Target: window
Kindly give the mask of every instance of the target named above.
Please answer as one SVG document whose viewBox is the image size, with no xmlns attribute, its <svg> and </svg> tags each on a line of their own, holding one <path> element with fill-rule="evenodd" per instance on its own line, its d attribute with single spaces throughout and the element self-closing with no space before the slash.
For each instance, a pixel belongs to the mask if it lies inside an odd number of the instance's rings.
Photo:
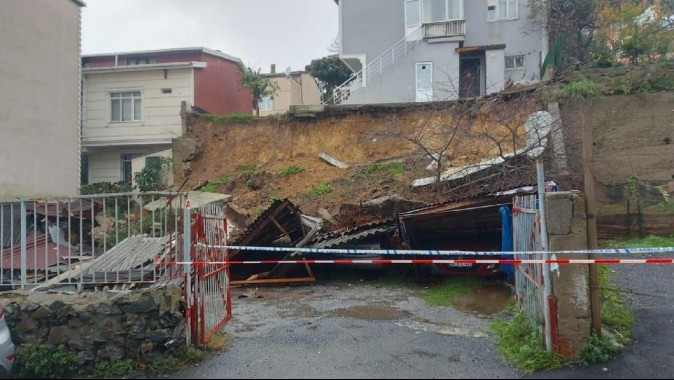
<svg viewBox="0 0 674 380">
<path fill-rule="evenodd" d="M 488 0 L 488 21 L 492 21 L 511 20 L 518 18 L 518 0 Z"/>
<path fill-rule="evenodd" d="M 273 99 L 271 96 L 264 96 L 259 102 L 258 107 L 259 105 L 259 111 L 272 111 L 274 110 Z"/>
<path fill-rule="evenodd" d="M 525 68 L 525 56 L 523 55 L 518 55 L 516 56 L 506 56 L 505 59 L 505 70 L 521 69 Z"/>
<path fill-rule="evenodd" d="M 407 0 L 405 6 L 406 4 L 406 14 L 405 12 L 406 20 L 406 26 L 411 27 L 419 25 L 421 22 L 421 17 L 420 0 Z"/>
<path fill-rule="evenodd" d="M 111 122 L 118 122 L 137 121 L 142 119 L 142 103 L 140 90 L 135 92 L 114 92 L 110 94 L 111 98 Z"/>
<path fill-rule="evenodd" d="M 144 57 L 138 57 L 134 58 L 127 58 L 127 65 L 137 65 L 148 64 L 152 64 L 156 63 L 156 62 L 154 58 Z"/>
<path fill-rule="evenodd" d="M 463 19 L 463 0 L 424 0 L 423 5 L 423 23 L 448 21 L 449 20 L 456 20 Z"/>
<path fill-rule="evenodd" d="M 121 155 L 121 165 L 120 180 L 131 185 L 133 177 L 132 168 L 132 160 L 135 156 L 135 154 L 123 153 Z"/>
<path fill-rule="evenodd" d="M 81 153 L 80 170 L 80 184 L 81 186 L 88 185 L 89 183 L 89 157 L 88 153 Z"/>
</svg>

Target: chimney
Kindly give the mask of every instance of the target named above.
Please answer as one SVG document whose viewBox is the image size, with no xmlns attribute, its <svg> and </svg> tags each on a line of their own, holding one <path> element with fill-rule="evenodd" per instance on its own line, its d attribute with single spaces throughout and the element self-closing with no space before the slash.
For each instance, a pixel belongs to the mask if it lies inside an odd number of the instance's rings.
<svg viewBox="0 0 674 380">
<path fill-rule="evenodd" d="M 271 74 L 275 74 L 276 72 L 276 66 L 275 64 L 271 64 L 270 72 Z"/>
</svg>

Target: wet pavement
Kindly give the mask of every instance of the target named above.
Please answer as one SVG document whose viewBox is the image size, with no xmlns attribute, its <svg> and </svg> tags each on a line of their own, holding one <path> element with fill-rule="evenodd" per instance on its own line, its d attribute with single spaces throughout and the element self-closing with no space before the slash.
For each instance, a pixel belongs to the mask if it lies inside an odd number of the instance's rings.
<svg viewBox="0 0 674 380">
<path fill-rule="evenodd" d="M 429 307 L 408 288 L 380 287 L 365 283 L 328 283 L 268 288 L 233 288 L 233 318 L 224 329 L 233 337 L 231 349 L 170 377 L 175 379 L 186 378 L 580 378 L 673 378 L 674 373 L 670 365 L 674 352 L 674 301 L 669 286 L 674 278 L 671 266 L 615 266 L 619 280 L 637 314 L 633 344 L 617 358 L 607 363 L 588 367 L 566 368 L 527 375 L 504 363 L 500 357 L 489 326 L 495 315 L 507 302 L 511 291 L 501 284 L 493 284 L 479 290 L 474 297 L 458 297 L 454 299 L 455 307 Z"/>
<path fill-rule="evenodd" d="M 486 315 L 504 307 L 510 292 L 506 286 L 497 285 L 480 293 L 498 302 L 498 306 L 487 307 L 479 302 L 471 304 L 467 299 L 461 301 L 464 311 L 447 307 L 429 307 L 408 288 L 379 287 L 367 284 L 328 283 L 328 284 L 233 290 L 233 318 L 225 328 L 234 338 L 230 350 L 176 375 L 172 378 L 376 378 L 507 378 L 519 376 L 519 372 L 503 363 L 499 357 L 489 326 L 492 319 Z"/>
</svg>

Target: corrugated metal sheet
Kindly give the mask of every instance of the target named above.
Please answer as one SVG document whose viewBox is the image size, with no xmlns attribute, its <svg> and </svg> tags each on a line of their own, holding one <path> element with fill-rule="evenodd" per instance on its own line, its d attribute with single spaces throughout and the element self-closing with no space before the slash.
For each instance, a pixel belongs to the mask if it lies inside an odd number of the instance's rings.
<svg viewBox="0 0 674 380">
<path fill-rule="evenodd" d="M 167 246 L 169 240 L 169 236 L 159 237 L 149 237 L 145 235 L 135 235 L 127 238 L 105 253 L 98 257 L 96 257 L 86 269 L 81 272 L 84 274 L 91 274 L 95 272 L 108 272 L 127 271 L 131 269 L 146 267 L 153 267 L 155 257 L 161 255 Z"/>
<path fill-rule="evenodd" d="M 316 248 L 327 248 L 338 247 L 347 244 L 353 243 L 379 234 L 393 232 L 396 228 L 395 220 L 387 220 L 381 222 L 365 224 L 340 232 L 330 232 L 319 235 L 308 244 L 309 247 Z"/>
</svg>

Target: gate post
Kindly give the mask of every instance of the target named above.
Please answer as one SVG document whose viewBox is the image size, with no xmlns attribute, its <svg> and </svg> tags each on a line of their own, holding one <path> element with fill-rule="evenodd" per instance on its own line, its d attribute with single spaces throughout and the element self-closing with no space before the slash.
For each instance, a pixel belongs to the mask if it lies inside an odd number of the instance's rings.
<svg viewBox="0 0 674 380">
<path fill-rule="evenodd" d="M 191 259 L 190 255 L 192 246 L 191 237 L 191 213 L 190 209 L 191 204 L 188 199 L 183 210 L 183 238 L 184 242 L 183 251 L 183 265 L 185 276 L 185 289 L 187 309 L 186 317 L 186 334 L 188 347 L 190 344 L 190 338 L 192 335 L 191 326 L 192 318 L 194 317 L 193 312 L 192 291 L 191 286 L 192 286 L 191 263 L 190 265 Z"/>
<path fill-rule="evenodd" d="M 21 214 L 20 218 L 21 238 L 20 244 L 21 264 L 21 290 L 25 290 L 27 281 L 27 210 L 26 203 L 23 199 L 20 203 L 20 212 Z"/>
<path fill-rule="evenodd" d="M 536 164 L 537 172 L 537 178 L 540 221 L 540 228 L 541 242 L 543 247 L 545 260 L 550 260 L 546 212 L 544 168 L 542 160 L 538 160 Z M 550 301 L 552 294 L 552 280 L 550 264 L 546 262 L 543 266 L 544 292 L 543 300 L 544 306 L 545 334 L 546 351 L 550 356 L 553 351 L 552 327 Z"/>
<path fill-rule="evenodd" d="M 559 265 L 554 268 L 553 291 L 556 297 L 557 306 L 558 346 L 559 352 L 563 357 L 575 358 L 586 342 L 591 330 L 591 313 L 589 267 L 584 265 Z M 547 216 L 549 236 L 550 251 L 584 250 L 588 247 L 586 219 L 584 201 L 580 194 L 576 192 L 556 192 L 547 194 Z M 589 254 L 564 254 L 556 253 L 556 259 L 587 259 Z"/>
</svg>

